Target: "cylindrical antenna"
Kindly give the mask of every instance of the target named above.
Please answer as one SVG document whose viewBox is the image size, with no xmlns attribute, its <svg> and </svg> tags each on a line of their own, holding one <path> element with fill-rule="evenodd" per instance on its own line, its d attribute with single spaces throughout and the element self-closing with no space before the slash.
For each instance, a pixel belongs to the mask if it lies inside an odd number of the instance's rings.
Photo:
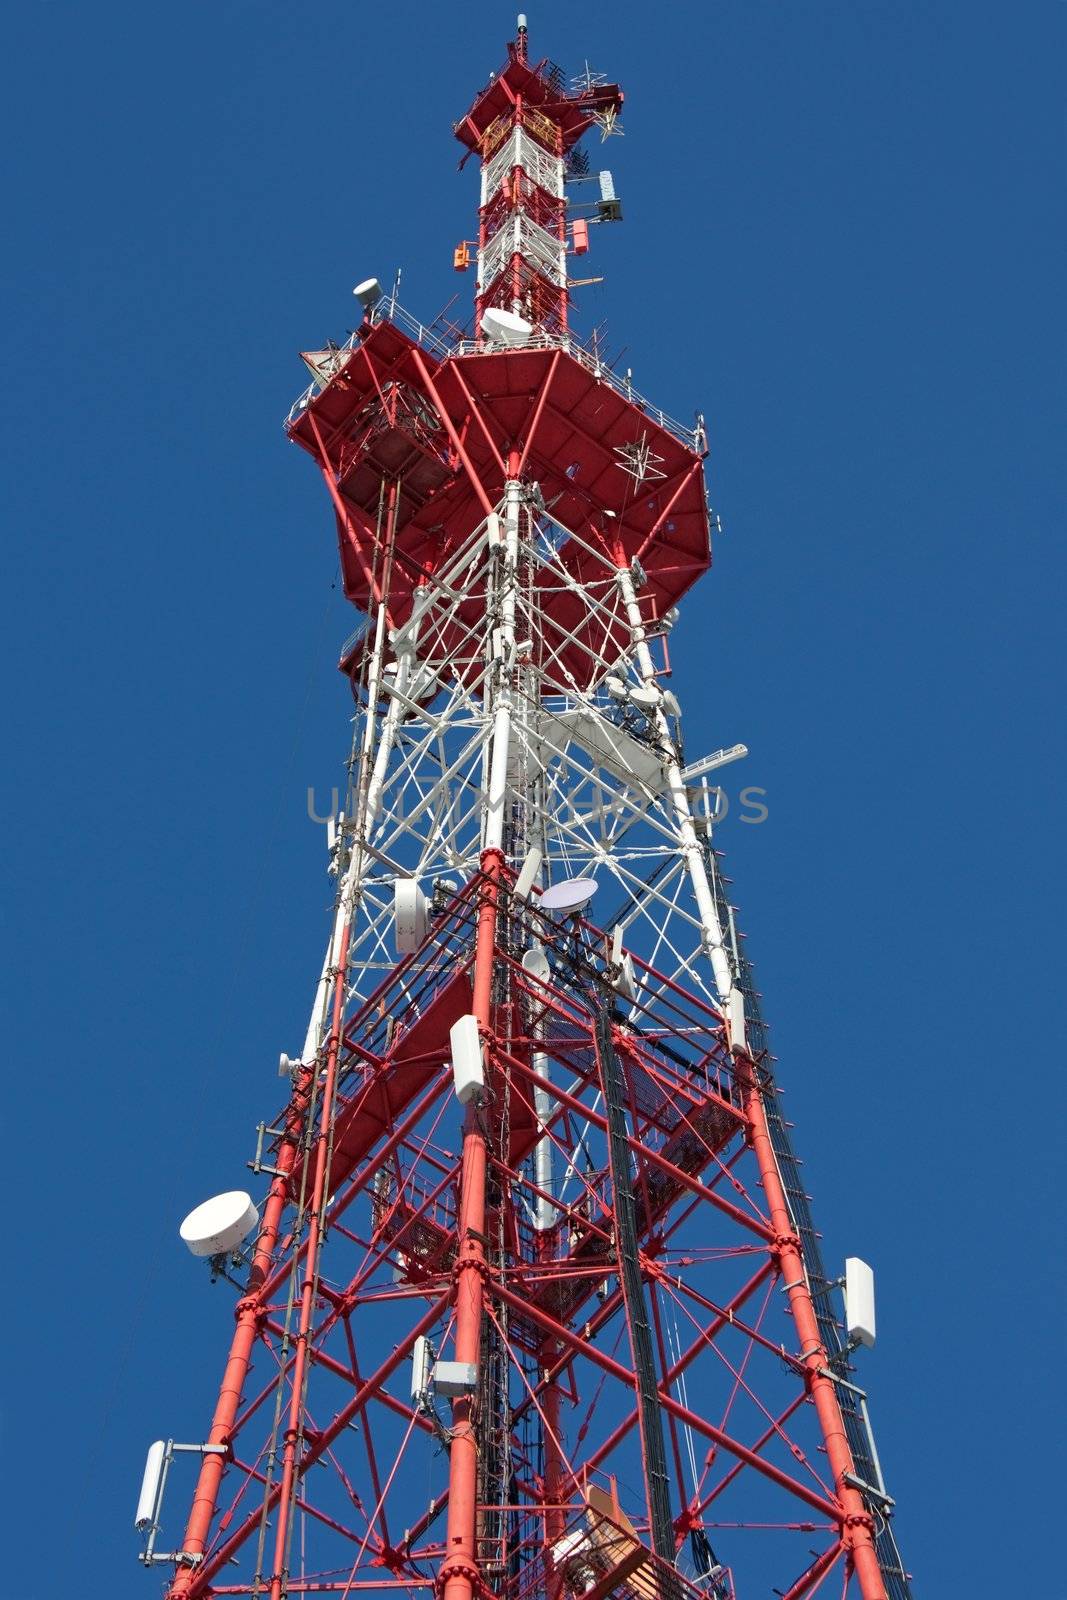
<svg viewBox="0 0 1067 1600">
<path fill-rule="evenodd" d="M 166 1448 L 165 1440 L 156 1440 L 148 1449 L 142 1482 L 135 1517 L 135 1528 L 141 1531 L 155 1526 Z"/>
</svg>

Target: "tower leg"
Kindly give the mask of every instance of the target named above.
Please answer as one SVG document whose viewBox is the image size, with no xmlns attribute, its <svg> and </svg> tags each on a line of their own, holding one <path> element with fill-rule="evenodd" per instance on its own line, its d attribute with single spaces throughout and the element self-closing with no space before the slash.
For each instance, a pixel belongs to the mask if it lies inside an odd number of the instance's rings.
<svg viewBox="0 0 1067 1600">
<path fill-rule="evenodd" d="M 824 1374 L 829 1359 L 822 1343 L 799 1244 L 771 1142 L 762 1093 L 751 1063 L 741 1059 L 738 1067 L 746 1069 L 745 1108 L 750 1119 L 751 1139 L 776 1239 L 777 1254 L 801 1348 L 801 1359 L 807 1370 L 809 1391 L 817 1414 L 837 1495 L 843 1510 L 841 1540 L 856 1573 L 863 1600 L 886 1600 L 886 1592 L 874 1544 L 872 1522 L 859 1491 L 846 1482 L 845 1475 L 855 1470 L 833 1381 Z"/>
<path fill-rule="evenodd" d="M 483 1290 L 486 1267 L 484 1242 L 487 1162 L 487 1146 L 479 1110 L 473 1101 L 467 1108 L 464 1127 L 458 1221 L 459 1239 L 455 1275 L 455 1360 L 477 1366 L 480 1358 L 483 1314 Z M 477 1525 L 478 1446 L 476 1433 L 478 1390 L 455 1400 L 449 1461 L 449 1493 L 445 1555 L 438 1581 L 439 1593 L 447 1600 L 470 1600 L 478 1584 Z M 503 857 L 498 849 L 485 850 L 481 866 L 486 879 L 479 911 L 474 976 L 473 1010 L 485 1045 L 490 1028 L 493 968 L 496 942 L 497 888 Z"/>
<path fill-rule="evenodd" d="M 305 1391 L 310 1354 L 312 1315 L 318 1286 L 319 1254 L 325 1231 L 330 1134 L 344 1011 L 345 983 L 350 924 L 345 921 L 334 984 L 331 1029 L 328 1044 L 308 1227 L 308 1248 L 304 1259 L 299 1326 L 296 1343 L 289 1412 L 284 1442 L 280 1495 L 278 1505 L 274 1558 L 270 1592 L 271 1600 L 281 1600 L 287 1589 L 288 1556 L 297 1459 L 303 1439 Z"/>
<path fill-rule="evenodd" d="M 305 1069 L 292 1096 L 285 1134 L 277 1156 L 278 1175 L 274 1178 L 264 1208 L 263 1219 L 256 1243 L 246 1294 L 237 1305 L 237 1321 L 207 1443 L 229 1447 L 258 1331 L 264 1296 L 289 1192 L 289 1180 L 299 1148 L 312 1080 L 312 1071 Z M 192 1584 L 197 1562 L 206 1548 L 227 1458 L 212 1452 L 203 1457 L 181 1550 L 194 1561 L 179 1567 L 169 1592 L 170 1600 L 181 1600 Z"/>
</svg>

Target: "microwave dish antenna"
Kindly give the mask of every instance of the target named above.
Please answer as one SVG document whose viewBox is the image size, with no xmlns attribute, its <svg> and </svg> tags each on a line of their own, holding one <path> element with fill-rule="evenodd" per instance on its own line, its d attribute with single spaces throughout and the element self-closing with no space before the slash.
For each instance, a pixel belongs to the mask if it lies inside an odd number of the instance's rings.
<svg viewBox="0 0 1067 1600">
<path fill-rule="evenodd" d="M 259 1213 L 250 1196 L 245 1191 L 230 1191 L 215 1196 L 203 1202 L 185 1217 L 179 1228 L 180 1237 L 195 1257 L 208 1258 L 229 1253 L 238 1249 L 259 1224 Z"/>
<path fill-rule="evenodd" d="M 577 877 L 563 880 L 546 888 L 541 895 L 539 904 L 541 910 L 559 914 L 576 914 L 587 906 L 596 892 L 598 885 L 595 879 L 584 877 Z"/>
</svg>

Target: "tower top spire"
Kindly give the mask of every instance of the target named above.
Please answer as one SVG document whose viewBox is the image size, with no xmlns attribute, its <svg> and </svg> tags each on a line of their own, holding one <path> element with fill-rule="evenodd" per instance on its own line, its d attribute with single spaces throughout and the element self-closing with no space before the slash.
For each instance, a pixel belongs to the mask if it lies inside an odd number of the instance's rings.
<svg viewBox="0 0 1067 1600">
<path fill-rule="evenodd" d="M 519 14 L 517 38 L 508 45 L 508 60 L 481 90 L 464 116 L 454 126 L 455 135 L 481 162 L 476 305 L 479 329 L 487 310 L 499 310 L 553 333 L 567 329 L 569 300 L 568 251 L 581 256 L 589 247 L 589 220 L 618 220 L 618 205 L 598 218 L 580 214 L 570 221 L 565 186 L 576 164 L 574 151 L 584 133 L 597 124 L 605 135 L 616 130 L 623 99 L 622 90 L 588 72 L 569 86 L 562 67 L 546 58 L 531 64 L 528 58 L 526 16 Z M 456 249 L 456 267 L 465 268 L 470 257 L 466 242 Z M 616 199 L 609 175 L 607 199 Z"/>
</svg>

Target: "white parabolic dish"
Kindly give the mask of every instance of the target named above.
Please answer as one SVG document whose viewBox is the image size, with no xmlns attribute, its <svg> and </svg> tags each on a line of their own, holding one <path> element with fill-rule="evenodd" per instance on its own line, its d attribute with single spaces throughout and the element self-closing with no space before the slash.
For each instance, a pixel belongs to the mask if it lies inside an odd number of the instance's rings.
<svg viewBox="0 0 1067 1600">
<path fill-rule="evenodd" d="M 197 1207 L 185 1218 L 180 1227 L 180 1235 L 194 1256 L 206 1257 L 234 1251 L 259 1224 L 259 1213 L 247 1192 L 231 1191 L 211 1198 Z"/>
<path fill-rule="evenodd" d="M 495 342 L 508 346 L 521 346 L 526 344 L 533 331 L 533 325 L 515 313 L 496 307 L 490 307 L 483 312 L 481 320 L 481 329 L 483 336 Z"/>
<path fill-rule="evenodd" d="M 521 967 L 536 981 L 543 984 L 549 984 L 551 977 L 551 967 L 542 949 L 535 946 L 525 952 L 521 959 Z"/>
<path fill-rule="evenodd" d="M 539 905 L 542 910 L 564 913 L 576 912 L 582 909 L 590 902 L 598 887 L 596 880 L 589 878 L 575 878 L 563 880 L 546 888 L 540 898 Z"/>
</svg>

